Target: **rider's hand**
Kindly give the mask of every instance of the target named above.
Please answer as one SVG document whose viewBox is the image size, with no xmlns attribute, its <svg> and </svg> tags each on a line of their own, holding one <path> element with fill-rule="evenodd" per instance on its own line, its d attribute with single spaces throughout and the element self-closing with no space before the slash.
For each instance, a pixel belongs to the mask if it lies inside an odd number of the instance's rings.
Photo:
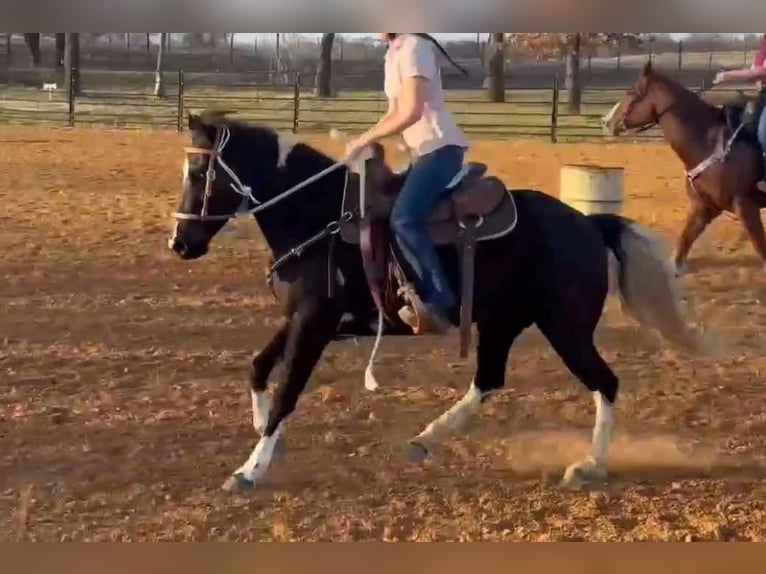
<svg viewBox="0 0 766 574">
<path fill-rule="evenodd" d="M 367 146 L 368 144 L 362 139 L 356 139 L 351 141 L 346 145 L 345 156 L 345 162 L 352 162 L 358 159 Z"/>
<path fill-rule="evenodd" d="M 719 85 L 726 82 L 726 72 L 721 71 L 717 73 L 713 81 L 713 85 Z"/>
</svg>

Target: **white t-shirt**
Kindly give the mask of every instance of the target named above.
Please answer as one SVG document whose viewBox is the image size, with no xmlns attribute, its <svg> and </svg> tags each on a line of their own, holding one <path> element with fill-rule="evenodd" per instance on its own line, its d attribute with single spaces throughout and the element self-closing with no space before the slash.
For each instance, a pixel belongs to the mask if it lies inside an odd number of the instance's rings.
<svg viewBox="0 0 766 574">
<path fill-rule="evenodd" d="M 400 34 L 391 42 L 385 56 L 385 80 L 384 91 L 389 101 L 394 102 L 398 98 L 404 78 L 415 77 L 424 78 L 427 82 L 425 93 L 425 104 L 422 116 L 417 122 L 405 130 L 402 135 L 407 146 L 419 157 L 451 144 L 468 149 L 468 141 L 456 124 L 452 115 L 445 104 L 436 48 L 430 41 L 412 34 Z"/>
</svg>

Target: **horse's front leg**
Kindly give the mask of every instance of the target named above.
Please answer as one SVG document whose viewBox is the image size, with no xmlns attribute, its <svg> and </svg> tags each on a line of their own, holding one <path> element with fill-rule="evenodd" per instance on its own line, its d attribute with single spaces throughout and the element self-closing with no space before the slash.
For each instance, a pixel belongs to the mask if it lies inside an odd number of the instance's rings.
<svg viewBox="0 0 766 574">
<path fill-rule="evenodd" d="M 257 354 L 252 359 L 250 378 L 252 405 L 253 426 L 258 434 L 262 435 L 266 427 L 270 409 L 270 401 L 267 392 L 268 381 L 274 369 L 283 358 L 285 348 L 287 341 L 290 324 L 288 320 L 274 335 L 270 342 Z"/>
<path fill-rule="evenodd" d="M 687 257 L 693 245 L 711 222 L 720 215 L 721 210 L 717 208 L 706 205 L 700 199 L 693 198 L 686 215 L 686 219 L 681 233 L 678 239 L 673 259 L 673 263 L 676 271 L 676 276 L 679 277 L 684 274 Z"/>
<path fill-rule="evenodd" d="M 276 444 L 282 433 L 287 417 L 294 411 L 299 397 L 304 389 L 313 370 L 327 345 L 333 340 L 342 313 L 335 301 L 325 299 L 318 299 L 300 304 L 294 314 L 287 329 L 284 350 L 284 375 L 275 392 L 273 407 L 270 411 L 263 435 L 247 460 L 226 482 L 222 488 L 229 491 L 253 488 L 264 476 L 272 460 Z"/>
</svg>

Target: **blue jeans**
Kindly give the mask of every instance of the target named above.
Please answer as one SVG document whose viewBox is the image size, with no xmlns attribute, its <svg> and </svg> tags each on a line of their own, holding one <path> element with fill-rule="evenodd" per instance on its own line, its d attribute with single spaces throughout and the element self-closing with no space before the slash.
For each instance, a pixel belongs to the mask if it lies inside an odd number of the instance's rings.
<svg viewBox="0 0 766 574">
<path fill-rule="evenodd" d="M 405 258 L 415 275 L 416 289 L 422 301 L 434 311 L 446 316 L 454 306 L 456 301 L 428 231 L 427 222 L 439 202 L 449 196 L 446 187 L 462 168 L 465 150 L 457 146 L 445 146 L 416 160 L 410 171 L 394 206 L 391 218 L 391 228 Z"/>
<path fill-rule="evenodd" d="M 758 124 L 757 131 L 757 136 L 762 148 L 762 152 L 766 155 L 766 105 L 761 112 Z"/>
</svg>

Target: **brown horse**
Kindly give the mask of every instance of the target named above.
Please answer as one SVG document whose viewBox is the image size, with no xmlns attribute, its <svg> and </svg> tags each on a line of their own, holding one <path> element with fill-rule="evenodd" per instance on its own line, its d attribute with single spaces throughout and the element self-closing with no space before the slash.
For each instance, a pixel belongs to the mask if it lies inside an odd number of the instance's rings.
<svg viewBox="0 0 766 574">
<path fill-rule="evenodd" d="M 642 131 L 658 125 L 668 143 L 682 162 L 685 168 L 687 193 L 690 203 L 683 229 L 677 243 L 673 260 L 678 276 L 683 273 L 686 260 L 692 246 L 709 224 L 723 212 L 733 212 L 742 223 L 757 254 L 766 262 L 766 238 L 759 211 L 766 205 L 766 194 L 758 190 L 757 185 L 763 172 L 763 156 L 755 134 L 742 121 L 742 106 L 737 104 L 721 107 L 714 106 L 677 82 L 655 71 L 648 62 L 634 85 L 625 96 L 601 121 L 607 134 L 615 136 L 628 131 Z"/>
</svg>

